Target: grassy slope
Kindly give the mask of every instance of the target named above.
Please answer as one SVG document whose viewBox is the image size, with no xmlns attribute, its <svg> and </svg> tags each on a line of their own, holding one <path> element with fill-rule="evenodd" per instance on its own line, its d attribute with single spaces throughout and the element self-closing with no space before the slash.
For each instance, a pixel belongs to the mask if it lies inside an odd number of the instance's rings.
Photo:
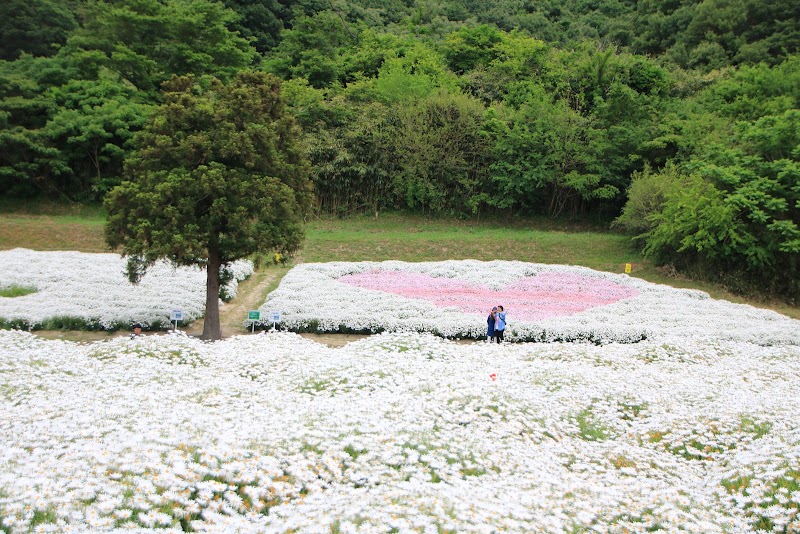
<svg viewBox="0 0 800 534">
<path fill-rule="evenodd" d="M 627 237 L 583 225 L 559 225 L 547 219 L 512 221 L 507 223 L 441 220 L 397 215 L 382 215 L 378 218 L 362 217 L 344 220 L 317 219 L 308 225 L 305 248 L 298 254 L 297 261 L 310 262 L 341 261 L 379 261 L 391 259 L 407 261 L 438 261 L 450 259 L 511 260 L 556 264 L 578 265 L 611 272 L 623 272 L 625 263 L 633 263 L 633 275 L 652 282 L 707 291 L 714 297 L 770 308 L 795 318 L 800 318 L 800 309 L 775 302 L 762 302 L 735 296 L 712 284 L 692 280 L 671 278 L 660 274 L 651 262 L 640 257 Z M 103 240 L 104 214 L 96 208 L 37 205 L 20 207 L 0 204 L 0 250 L 21 247 L 39 250 L 76 250 L 88 252 L 109 252 Z M 286 270 L 282 268 L 277 278 L 270 284 L 272 290 Z"/>
<path fill-rule="evenodd" d="M 74 250 L 88 252 L 110 252 L 103 237 L 104 214 L 99 207 L 90 206 L 27 202 L 23 204 L 7 201 L 0 201 L 0 249 L 25 248 L 37 250 Z"/>
</svg>

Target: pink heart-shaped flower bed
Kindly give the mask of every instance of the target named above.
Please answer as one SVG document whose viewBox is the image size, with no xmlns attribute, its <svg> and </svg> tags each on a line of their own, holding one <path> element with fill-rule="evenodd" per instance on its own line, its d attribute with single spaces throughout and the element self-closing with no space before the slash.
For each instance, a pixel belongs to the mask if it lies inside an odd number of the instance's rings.
<svg viewBox="0 0 800 534">
<path fill-rule="evenodd" d="M 493 306 L 503 305 L 509 316 L 523 320 L 536 320 L 552 317 L 567 316 L 600 306 L 611 304 L 620 300 L 637 296 L 639 292 L 632 288 L 605 279 L 566 273 L 544 273 L 518 280 L 499 290 L 494 290 L 481 285 L 453 279 L 398 271 L 372 271 L 342 276 L 338 280 L 343 283 L 362 288 L 387 292 L 410 298 L 425 300 L 440 308 L 455 307 L 464 313 L 487 314 Z"/>
</svg>

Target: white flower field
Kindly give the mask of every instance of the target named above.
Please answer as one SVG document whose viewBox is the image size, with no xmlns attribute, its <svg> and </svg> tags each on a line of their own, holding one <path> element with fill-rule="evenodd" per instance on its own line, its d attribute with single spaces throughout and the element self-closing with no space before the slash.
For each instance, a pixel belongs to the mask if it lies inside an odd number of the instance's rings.
<svg viewBox="0 0 800 534">
<path fill-rule="evenodd" d="M 378 262 L 303 264 L 293 268 L 283 279 L 278 289 L 270 294 L 261 311 L 281 310 L 283 325 L 296 330 L 341 331 L 428 331 L 450 338 L 479 338 L 486 335 L 486 316 L 493 305 L 505 305 L 510 320 L 505 339 L 545 341 L 570 340 L 604 342 L 635 342 L 645 339 L 667 337 L 721 339 L 766 344 L 800 344 L 800 323 L 772 311 L 712 299 L 704 292 L 653 284 L 631 276 L 596 271 L 581 267 L 535 264 L 512 261 L 467 261 L 411 263 L 395 261 Z"/>
<path fill-rule="evenodd" d="M 159 262 L 149 270 L 138 285 L 129 284 L 124 272 L 126 260 L 115 254 L 95 254 L 75 252 L 42 252 L 23 249 L 0 251 L 0 289 L 15 285 L 35 289 L 36 293 L 14 298 L 0 298 L 0 319 L 18 322 L 26 328 L 34 328 L 53 318 L 77 319 L 99 329 L 129 328 L 131 323 L 139 322 L 145 326 L 153 324 L 169 324 L 170 310 L 182 308 L 185 321 L 190 322 L 203 315 L 205 303 L 206 274 L 203 269 L 182 267 L 176 269 L 166 262 Z M 230 296 L 235 296 L 238 283 L 252 274 L 253 267 L 250 261 L 239 261 L 230 265 L 233 277 L 225 289 Z"/>
<path fill-rule="evenodd" d="M 17 532 L 153 531 L 274 532 L 680 532 L 719 533 L 800 531 L 800 322 L 770 312 L 710 299 L 705 294 L 656 286 L 633 278 L 575 268 L 503 262 L 444 262 L 437 264 L 304 264 L 290 271 L 262 309 L 282 311 L 286 325 L 360 329 L 373 324 L 386 332 L 334 349 L 286 332 L 270 332 L 207 343 L 179 334 L 116 339 L 93 343 L 52 342 L 21 331 L 0 332 L 0 531 Z M 514 336 L 594 341 L 496 344 L 448 341 L 429 332 L 460 337 L 481 336 L 490 306 L 504 303 Z M 74 281 L 99 302 L 114 291 L 84 276 Z M 40 292 L 4 302 L 48 293 L 40 275 L 28 275 Z"/>
</svg>

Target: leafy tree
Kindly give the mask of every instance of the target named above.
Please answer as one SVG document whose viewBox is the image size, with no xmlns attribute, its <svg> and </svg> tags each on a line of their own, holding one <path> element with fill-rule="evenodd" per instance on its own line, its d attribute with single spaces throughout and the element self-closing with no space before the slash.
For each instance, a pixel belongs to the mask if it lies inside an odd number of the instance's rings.
<svg viewBox="0 0 800 534">
<path fill-rule="evenodd" d="M 122 173 L 122 164 L 128 148 L 126 144 L 136 130 L 140 128 L 151 106 L 144 93 L 121 81 L 118 76 L 106 69 L 100 69 L 87 79 L 68 55 L 62 53 L 52 58 L 36 58 L 25 56 L 17 61 L 0 63 L 0 110 L 4 115 L 0 128 L 0 147 L 4 148 L 0 160 L 0 172 L 4 177 L 6 187 L 15 195 L 61 195 L 75 199 L 97 198 L 118 181 Z"/>
<path fill-rule="evenodd" d="M 499 51 L 496 45 L 502 40 L 503 34 L 495 27 L 487 25 L 482 25 L 472 28 L 465 28 L 449 35 L 444 44 L 444 49 L 450 68 L 457 73 L 462 73 L 473 69 L 479 65 L 486 66 L 497 57 Z"/>
<path fill-rule="evenodd" d="M 4 116 L 0 112 L 0 189 L 7 195 L 17 197 L 35 196 L 40 194 L 57 195 L 64 191 L 57 186 L 59 177 L 71 174 L 69 167 L 58 150 L 50 145 L 46 135 L 40 130 L 32 130 L 17 126 L 8 127 L 4 120 Z"/>
<path fill-rule="evenodd" d="M 458 214 L 477 213 L 485 200 L 484 194 L 489 152 L 487 141 L 482 132 L 484 108 L 480 102 L 465 95 L 439 91 L 429 97 L 394 108 L 396 129 L 386 141 L 387 150 L 394 164 L 392 171 L 392 188 L 399 203 L 412 210 L 445 214 Z"/>
<path fill-rule="evenodd" d="M 642 53 L 656 54 L 664 52 L 675 46 L 681 38 L 683 33 L 693 19 L 698 4 L 698 0 L 679 0 L 675 1 L 653 0 L 642 0 L 637 3 L 632 22 L 637 29 L 637 33 L 634 37 L 632 45 L 634 49 Z"/>
<path fill-rule="evenodd" d="M 345 49 L 342 58 L 345 79 L 349 86 L 352 82 L 377 77 L 380 69 L 387 59 L 404 57 L 417 47 L 421 46 L 419 41 L 411 37 L 379 32 L 371 29 L 365 29 L 359 36 L 358 47 Z"/>
<path fill-rule="evenodd" d="M 44 127 L 55 109 L 54 103 L 45 93 L 47 88 L 34 77 L 34 73 L 46 72 L 51 68 L 58 68 L 57 61 L 51 58 L 36 58 L 26 56 L 14 62 L 0 62 L 0 190 L 12 196 L 33 196 L 39 194 L 57 194 L 63 191 L 61 180 L 71 175 L 68 163 L 58 149 L 51 144 Z"/>
<path fill-rule="evenodd" d="M 328 87 L 336 82 L 340 82 L 343 75 L 341 56 L 343 48 L 356 42 L 358 37 L 349 24 L 333 11 L 323 11 L 312 17 L 306 16 L 295 19 L 292 29 L 284 31 L 281 36 L 281 42 L 274 50 L 270 58 L 265 63 L 268 70 L 284 79 L 303 78 L 316 88 Z"/>
<path fill-rule="evenodd" d="M 319 208 L 325 212 L 343 215 L 355 211 L 369 211 L 374 213 L 385 208 L 397 208 L 390 186 L 394 163 L 392 116 L 388 107 L 378 102 L 359 104 L 357 108 L 351 105 L 341 104 L 328 116 L 329 126 L 308 134 L 315 190 Z"/>
<path fill-rule="evenodd" d="M 800 265 L 800 219 L 798 205 L 800 190 L 797 185 L 800 178 L 800 165 L 784 159 L 771 166 L 756 162 L 749 158 L 728 151 L 721 157 L 729 162 L 724 166 L 698 162 L 696 173 L 684 175 L 678 186 L 667 190 L 661 209 L 647 217 L 652 228 L 643 235 L 645 242 L 644 253 L 662 262 L 672 262 L 683 268 L 699 267 L 711 276 L 725 274 L 748 279 L 748 285 L 782 293 L 785 298 L 800 299 L 798 280 Z"/>
<path fill-rule="evenodd" d="M 599 132 L 592 120 L 570 107 L 569 100 L 554 100 L 539 86 L 532 86 L 527 100 L 519 111 L 505 109 L 486 124 L 494 143 L 494 162 L 492 166 L 492 176 L 497 192 L 495 205 L 501 208 L 516 207 L 528 212 L 544 212 L 554 217 L 569 213 L 575 214 L 581 211 L 586 201 L 614 198 L 619 192 L 618 188 L 602 182 L 602 162 L 599 159 Z"/>
<path fill-rule="evenodd" d="M 75 80 L 51 90 L 49 94 L 57 105 L 57 110 L 44 128 L 44 132 L 55 146 L 60 147 L 62 157 L 68 160 L 76 180 L 74 191 L 82 193 L 92 190 L 94 198 L 101 198 L 112 187 L 118 184 L 123 171 L 123 162 L 127 152 L 128 144 L 135 132 L 142 127 L 151 108 L 140 93 L 109 76 L 103 76 L 97 80 Z"/>
<path fill-rule="evenodd" d="M 797 63 L 791 59 L 778 66 L 745 67 L 717 78 L 716 82 L 693 99 L 675 108 L 682 116 L 668 115 L 663 126 L 665 133 L 652 140 L 651 145 L 672 146 L 675 164 L 653 173 L 646 190 L 658 191 L 657 180 L 662 179 L 663 201 L 650 212 L 640 230 L 645 253 L 659 261 L 672 263 L 681 268 L 697 270 L 707 276 L 723 278 L 734 289 L 746 291 L 758 287 L 792 300 L 800 297 L 800 196 L 800 112 L 796 107 Z M 636 213 L 645 197 L 633 188 L 620 223 L 633 229 L 630 213 Z"/>
<path fill-rule="evenodd" d="M 174 75 L 209 75 L 228 80 L 238 71 L 251 65 L 257 54 L 246 39 L 229 30 L 227 26 L 236 18 L 236 14 L 219 3 L 208 0 L 118 0 L 114 2 L 92 2 L 87 5 L 86 19 L 82 28 L 73 33 L 67 42 L 66 51 L 78 61 L 108 68 L 117 73 L 127 82 L 140 89 L 155 94 L 161 83 Z"/>
<path fill-rule="evenodd" d="M 690 66 L 708 71 L 733 64 L 754 64 L 762 62 L 776 64 L 800 50 L 800 7 L 794 0 L 778 0 L 767 2 L 760 0 L 643 0 L 637 3 L 636 10 L 631 16 L 631 25 L 640 30 L 631 42 L 632 48 L 637 53 L 664 54 L 672 61 L 684 67 Z"/>
<path fill-rule="evenodd" d="M 78 26 L 73 14 L 62 2 L 51 0 L 4 0 L 0 5 L 0 60 L 13 60 L 18 58 L 20 54 L 25 53 L 37 56 L 53 56 L 65 42 L 70 32 Z"/>
<path fill-rule="evenodd" d="M 434 93 L 437 89 L 444 88 L 454 92 L 458 92 L 456 78 L 447 69 L 441 57 L 428 47 L 420 45 L 411 49 L 402 57 L 387 58 L 371 86 L 374 92 L 372 96 L 377 99 L 384 102 L 407 102 L 422 99 Z"/>
<path fill-rule="evenodd" d="M 280 39 L 280 33 L 290 18 L 290 14 L 284 5 L 276 0 L 224 0 L 225 6 L 236 12 L 239 16 L 238 20 L 229 22 L 229 27 L 238 32 L 242 36 L 253 40 L 253 44 L 258 52 L 265 53 L 276 46 Z"/>
<path fill-rule="evenodd" d="M 661 215 L 666 198 L 669 192 L 681 186 L 684 176 L 674 163 L 669 162 L 662 170 L 655 171 L 647 164 L 642 171 L 634 173 L 628 193 L 628 199 L 620 216 L 614 221 L 612 225 L 634 235 L 634 240 L 639 240 L 657 225 L 657 220 Z"/>
<path fill-rule="evenodd" d="M 752 66 L 743 66 L 735 70 L 731 69 L 723 73 L 706 89 L 698 95 L 698 100 L 706 109 L 719 115 L 737 120 L 751 121 L 766 115 L 780 114 L 787 110 L 797 108 L 800 101 L 800 56 L 793 56 L 783 63 L 773 67 L 763 64 Z"/>
<path fill-rule="evenodd" d="M 257 252 L 278 251 L 286 255 L 300 248 L 303 233 L 303 218 L 311 204 L 309 168 L 299 142 L 300 132 L 294 119 L 287 113 L 278 80 L 268 74 L 242 72 L 227 85 L 215 80 L 201 85 L 194 77 L 176 77 L 164 85 L 164 103 L 136 138 L 137 150 L 126 164 L 127 180 L 110 192 L 105 203 L 109 213 L 106 229 L 106 238 L 111 247 L 121 247 L 128 260 L 128 274 L 135 282 L 153 262 L 164 257 L 178 265 L 201 265 L 207 268 L 207 295 L 203 339 L 221 338 L 218 304 L 221 268 L 224 264 Z"/>
<path fill-rule="evenodd" d="M 409 102 L 425 98 L 441 88 L 451 92 L 459 92 L 457 77 L 448 69 L 442 57 L 432 47 L 425 44 L 392 39 L 379 41 L 379 46 L 394 43 L 398 45 L 396 49 L 383 49 L 364 54 L 359 51 L 343 59 L 354 81 L 348 83 L 343 91 L 335 91 L 331 94 L 340 93 L 352 102 L 362 102 L 377 101 L 385 103 Z M 359 63 L 365 60 L 380 65 L 370 77 L 365 72 L 356 70 Z M 369 39 L 363 46 L 371 46 L 376 41 Z M 369 38 L 371 32 L 364 32 L 365 37 Z"/>
<path fill-rule="evenodd" d="M 543 78 L 549 77 L 552 64 L 552 47 L 539 40 L 530 37 L 519 32 L 502 33 L 502 39 L 494 45 L 491 55 L 494 59 L 485 64 L 478 63 L 475 69 L 464 74 L 459 81 L 472 94 L 480 98 L 487 104 L 504 100 L 517 85 L 525 86 L 531 78 L 542 84 L 546 83 Z M 515 106 L 520 106 L 518 101 Z"/>
</svg>

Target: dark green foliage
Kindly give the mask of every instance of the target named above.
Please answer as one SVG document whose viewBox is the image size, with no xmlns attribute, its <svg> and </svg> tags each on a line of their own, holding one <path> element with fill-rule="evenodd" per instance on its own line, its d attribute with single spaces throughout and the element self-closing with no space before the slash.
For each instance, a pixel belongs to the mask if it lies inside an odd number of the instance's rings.
<svg viewBox="0 0 800 534">
<path fill-rule="evenodd" d="M 66 41 L 69 34 L 77 25 L 76 18 L 63 1 L 53 0 L 4 0 L 0 5 L 0 60 L 14 60 L 24 53 L 36 56 L 53 56 Z"/>
<path fill-rule="evenodd" d="M 538 52 L 528 57 L 543 74 L 535 80 L 515 81 L 507 85 L 506 106 L 498 106 L 488 115 L 487 132 L 494 141 L 492 176 L 498 194 L 494 206 L 556 216 L 594 211 L 617 211 L 632 173 L 641 167 L 640 161 L 652 136 L 659 105 L 659 95 L 665 92 L 668 82 L 666 73 L 651 62 L 609 49 L 595 48 L 555 53 L 549 58 Z"/>
<path fill-rule="evenodd" d="M 483 108 L 479 102 L 463 95 L 455 95 L 445 92 L 440 92 L 423 100 L 417 101 L 414 106 L 395 107 L 391 120 L 397 126 L 391 139 L 387 139 L 387 154 L 394 165 L 391 172 L 391 189 L 398 203 L 414 211 L 448 214 L 476 213 L 485 201 L 481 193 L 487 191 L 485 186 L 488 155 L 488 144 L 481 131 Z"/>
<path fill-rule="evenodd" d="M 649 176 L 650 190 L 660 190 L 661 203 L 651 203 L 641 229 L 645 253 L 662 262 L 714 274 L 736 290 L 758 287 L 792 300 L 800 298 L 800 136 L 800 110 L 796 107 L 800 94 L 800 62 L 794 57 L 779 66 L 745 67 L 699 94 L 695 106 L 685 108 L 670 126 L 673 142 L 681 144 L 675 155 L 679 165 Z M 641 211 L 643 192 L 632 190 L 621 224 L 635 231 L 634 214 Z M 665 182 L 659 186 L 655 183 L 660 177 Z"/>
<path fill-rule="evenodd" d="M 121 177 L 123 159 L 128 148 L 127 143 L 144 122 L 150 107 L 141 94 L 109 72 L 103 71 L 98 79 L 65 79 L 50 87 L 42 79 L 52 69 L 67 67 L 64 77 L 78 74 L 69 71 L 70 61 L 64 58 L 35 59 L 27 57 L 13 63 L 0 64 L 0 90 L 4 96 L 0 104 L 0 182 L 12 195 L 23 196 L 39 193 L 85 199 L 99 197 Z"/>
<path fill-rule="evenodd" d="M 109 331 L 130 330 L 131 324 L 127 322 L 102 323 L 99 319 L 93 318 L 89 318 L 58 316 L 35 323 L 22 319 L 9 320 L 0 318 L 0 329 L 10 329 L 30 331 L 43 330 L 91 331 Z M 171 324 L 167 321 L 163 322 L 155 321 L 142 330 L 154 331 L 163 330 L 169 328 Z"/>
<path fill-rule="evenodd" d="M 356 35 L 348 23 L 332 11 L 325 11 L 312 16 L 302 17 L 295 20 L 292 29 L 283 32 L 281 42 L 275 49 L 271 59 L 266 62 L 267 70 L 283 78 L 304 78 L 314 87 L 320 88 L 342 81 L 343 70 L 339 59 L 344 46 L 355 43 Z"/>
<path fill-rule="evenodd" d="M 229 78 L 237 71 L 251 64 L 256 54 L 247 41 L 227 29 L 225 25 L 236 16 L 216 2 L 175 0 L 169 2 L 120 0 L 115 2 L 89 2 L 81 5 L 80 14 L 82 25 L 65 38 L 66 44 L 59 50 L 53 49 L 46 55 L 58 54 L 51 58 L 35 58 L 25 55 L 13 63 L 0 62 L 0 189 L 15 196 L 46 195 L 86 200 L 101 198 L 107 190 L 120 182 L 123 161 L 130 149 L 128 141 L 144 122 L 152 106 L 160 97 L 157 92 L 159 85 L 173 74 L 197 73 Z M 52 6 L 44 0 L 34 0 L 29 9 L 45 10 Z M 28 7 L 19 7 L 18 13 L 21 18 L 28 17 Z M 44 30 L 48 22 L 35 21 Z M 58 9 L 73 17 L 62 5 Z M 45 52 L 25 49 L 37 54 Z"/>
<path fill-rule="evenodd" d="M 247 40 L 227 28 L 226 24 L 232 23 L 236 15 L 219 3 L 208 0 L 172 0 L 165 2 L 154 0 L 121 0 L 114 2 L 92 2 L 87 4 L 83 26 L 69 37 L 66 48 L 76 61 L 82 61 L 97 69 L 107 68 L 119 74 L 123 80 L 139 89 L 155 93 L 162 82 L 174 75 L 211 75 L 225 80 L 253 63 L 256 53 Z"/>
<path fill-rule="evenodd" d="M 349 108 L 340 109 L 335 116 L 344 122 L 340 127 L 320 130 L 309 135 L 310 158 L 313 164 L 313 178 L 319 209 L 325 212 L 343 215 L 348 213 L 365 211 L 376 212 L 392 205 L 389 189 L 390 181 L 389 153 L 387 146 L 390 131 L 389 110 L 385 105 L 375 103 L 359 107 L 360 114 Z M 338 115 L 347 112 L 346 118 Z"/>
<path fill-rule="evenodd" d="M 734 64 L 777 63 L 800 50 L 800 6 L 792 0 L 778 0 L 774 2 L 765 2 L 761 0 L 681 0 L 677 2 L 664 2 L 660 0 L 646 0 L 638 3 L 631 19 L 636 28 L 640 30 L 630 43 L 636 52 L 665 53 L 674 62 L 684 67 L 695 67 L 708 70 Z"/>
<path fill-rule="evenodd" d="M 277 251 L 284 255 L 297 251 L 303 237 L 303 219 L 312 203 L 307 163 L 299 142 L 300 131 L 293 118 L 286 112 L 277 79 L 265 73 L 241 72 L 227 85 L 215 79 L 201 81 L 191 77 L 176 77 L 164 85 L 164 103 L 136 138 L 137 149 L 126 163 L 126 181 L 108 193 L 105 204 L 108 211 L 106 238 L 111 247 L 120 247 L 129 258 L 129 276 L 135 282 L 156 259 L 167 258 L 177 265 L 202 265 L 207 267 L 208 277 L 204 339 L 220 339 L 218 304 L 221 265 L 260 252 Z"/>
<path fill-rule="evenodd" d="M 44 129 L 50 116 L 55 110 L 54 104 L 45 94 L 47 89 L 32 73 L 44 70 L 57 61 L 46 58 L 37 59 L 27 56 L 20 60 L 11 63 L 0 62 L 0 141 L 0 189 L 14 196 L 29 196 L 41 193 L 52 194 L 58 190 L 57 185 L 59 178 L 70 173 L 66 159 L 51 143 Z"/>
<path fill-rule="evenodd" d="M 663 262 L 671 262 L 686 266 L 699 266 L 710 272 L 725 273 L 751 279 L 753 285 L 766 288 L 790 298 L 800 297 L 798 260 L 800 256 L 800 167 L 797 161 L 781 160 L 771 163 L 733 151 L 720 150 L 719 163 L 697 163 L 695 173 L 682 178 L 677 187 L 668 192 L 660 211 L 650 216 L 651 229 L 645 234 L 645 253 Z"/>
<path fill-rule="evenodd" d="M 70 164 L 73 178 L 68 188 L 76 197 L 78 192 L 90 193 L 93 198 L 100 199 L 110 189 L 119 183 L 129 142 L 135 132 L 141 128 L 151 110 L 140 94 L 112 77 L 103 76 L 97 80 L 74 80 L 50 91 L 49 96 L 55 101 L 57 108 L 44 130 L 51 143 L 61 148 L 60 155 Z"/>
<path fill-rule="evenodd" d="M 444 44 L 444 49 L 450 68 L 457 73 L 462 73 L 474 69 L 479 66 L 486 67 L 499 56 L 500 51 L 497 46 L 503 39 L 503 34 L 496 27 L 485 25 L 474 27 L 468 27 L 453 33 L 449 35 Z"/>
<path fill-rule="evenodd" d="M 259 53 L 264 53 L 275 47 L 279 41 L 281 32 L 291 16 L 286 6 L 275 0 L 224 0 L 224 5 L 238 14 L 238 20 L 231 20 L 228 24 L 229 28 L 239 33 L 244 38 L 251 39 L 254 46 Z"/>
<path fill-rule="evenodd" d="M 223 266 L 221 270 L 220 269 L 219 282 L 220 286 L 219 291 L 219 297 L 223 302 L 227 302 L 231 300 L 232 296 L 227 291 L 226 285 L 232 281 L 234 277 L 232 270 L 228 266 Z"/>
</svg>

